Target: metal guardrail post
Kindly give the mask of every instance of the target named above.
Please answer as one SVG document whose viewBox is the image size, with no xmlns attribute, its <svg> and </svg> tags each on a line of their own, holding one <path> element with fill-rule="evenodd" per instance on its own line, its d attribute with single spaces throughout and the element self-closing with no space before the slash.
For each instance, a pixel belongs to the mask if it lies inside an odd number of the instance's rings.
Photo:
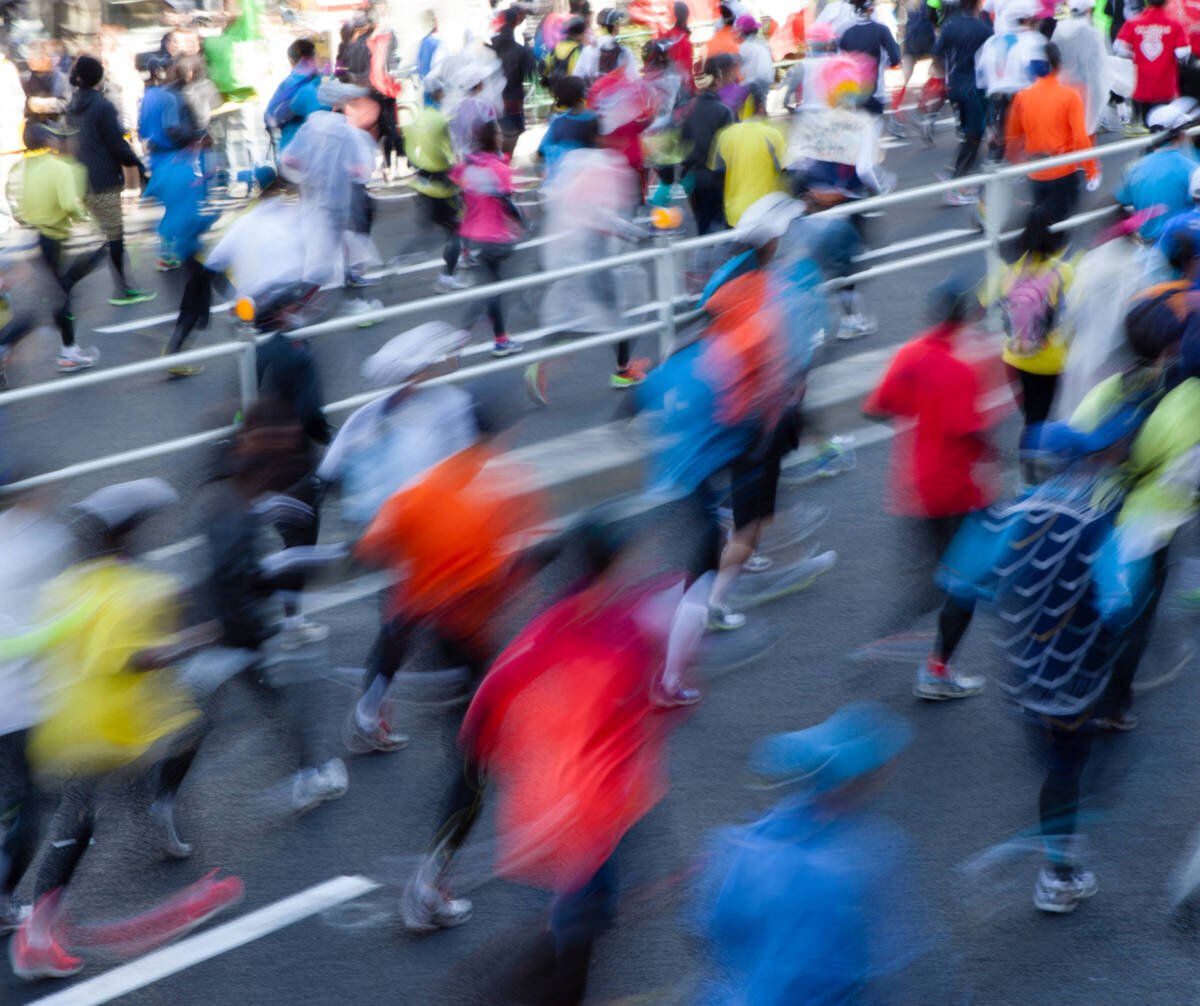
<svg viewBox="0 0 1200 1006">
<path fill-rule="evenodd" d="M 1005 222 L 1012 204 L 1012 192 L 1011 181 L 1006 177 L 992 173 L 986 180 L 984 192 L 984 231 L 989 245 L 986 252 L 987 268 L 986 289 L 990 292 L 992 283 L 1004 268 L 1004 262 L 1000 252 L 1000 246 Z M 1002 326 L 997 299 L 993 296 L 988 296 L 986 323 L 989 331 L 999 332 Z"/>
<path fill-rule="evenodd" d="M 256 402 L 258 382 L 257 375 L 256 340 L 252 334 L 246 341 L 238 358 L 241 408 L 243 418 L 251 406 Z"/>
<path fill-rule="evenodd" d="M 673 248 L 667 237 L 661 234 L 655 239 L 659 252 L 655 259 L 655 286 L 661 326 L 659 333 L 659 361 L 666 359 L 674 345 L 676 333 L 675 302 L 676 290 Z"/>
</svg>

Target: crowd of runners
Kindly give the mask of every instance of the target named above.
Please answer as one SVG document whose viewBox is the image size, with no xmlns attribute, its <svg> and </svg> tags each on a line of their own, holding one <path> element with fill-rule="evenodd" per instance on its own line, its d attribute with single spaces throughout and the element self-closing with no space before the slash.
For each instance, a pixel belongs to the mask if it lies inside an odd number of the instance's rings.
<svg viewBox="0 0 1200 1006">
<path fill-rule="evenodd" d="M 393 29 L 374 12 L 346 23 L 338 49 L 304 36 L 285 46 L 290 70 L 260 101 L 236 53 L 261 39 L 260 10 L 243 0 L 214 32 L 172 29 L 138 81 L 105 45 L 33 43 L 9 72 L 23 89 L 22 155 L 6 162 L 8 212 L 36 238 L 36 266 L 53 280 L 61 373 L 94 367 L 98 354 L 78 343 L 72 288 L 107 260 L 118 307 L 151 298 L 126 266 L 122 193 L 140 186 L 161 206 L 156 265 L 183 274 L 169 355 L 208 325 L 215 293 L 232 289 L 257 344 L 259 398 L 211 458 L 204 577 L 185 586 L 138 557 L 139 529 L 182 500 L 161 477 L 114 484 L 75 503 L 65 521 L 37 489 L 10 495 L 0 519 L 0 912 L 14 973 L 27 979 L 73 976 L 96 954 L 133 956 L 184 933 L 240 898 L 242 881 L 209 873 L 145 914 L 118 922 L 78 922 L 70 892 L 115 779 L 148 779 L 150 817 L 167 858 L 193 854 L 174 813 L 195 759 L 213 733 L 213 696 L 237 681 L 280 711 L 295 755 L 283 802 L 297 814 L 346 794 L 352 772 L 317 741 L 320 724 L 294 701 L 304 657 L 330 634 L 304 607 L 316 585 L 366 567 L 386 573 L 377 635 L 360 641 L 365 674 L 356 699 L 337 712 L 346 755 L 393 754 L 409 744 L 399 674 L 433 662 L 427 681 L 454 724 L 462 769 L 450 777 L 440 822 L 398 899 L 405 927 L 424 934 L 468 922 L 473 904 L 455 888 L 454 865 L 487 801 L 496 809 L 496 875 L 548 892 L 546 934 L 497 981 L 496 1002 L 583 1003 L 594 942 L 617 920 L 616 856 L 624 835 L 666 795 L 669 738 L 704 695 L 697 667 L 708 641 L 746 627 L 748 610 L 813 586 L 839 559 L 831 550 L 779 562 L 762 544 L 776 520 L 780 483 L 846 471 L 853 451 L 835 437 L 797 466 L 810 373 L 826 339 L 858 340 L 876 328 L 852 279 L 861 221 L 823 210 L 893 188 L 880 145 L 885 131 L 935 140 L 938 110 L 950 102 L 959 125 L 947 202 L 974 205 L 979 156 L 1016 162 L 1089 151 L 1103 129 L 1156 134 L 1114 188 L 1114 214 L 1085 245 L 1058 228 L 1103 181 L 1097 159 L 1032 171 L 1010 263 L 979 282 L 950 270 L 926 286 L 926 327 L 892 357 L 863 411 L 896 424 L 887 501 L 913 557 L 879 650 L 927 614 L 937 619 L 912 687 L 923 703 L 970 698 L 986 686 L 954 660 L 978 609 L 996 620 L 1008 674 L 998 683 L 1046 757 L 1036 809 L 1044 852 L 1032 899 L 1041 912 L 1068 913 L 1099 890 L 1076 833 L 1083 771 L 1094 745 L 1137 726 L 1132 688 L 1200 490 L 1200 160 L 1188 130 L 1197 120 L 1190 8 L 1001 0 L 918 3 L 896 12 L 849 0 L 775 19 L 743 5 L 635 2 L 592 12 L 585 0 L 547 14 L 501 3 L 455 48 L 429 12 L 411 73 L 401 73 Z M 652 447 L 644 490 L 561 522 L 529 475 L 504 457 L 509 432 L 531 405 L 555 401 L 542 364 L 468 385 L 438 382 L 473 340 L 471 316 L 427 321 L 389 340 L 361 364 L 364 387 L 379 394 L 336 428 L 326 419 L 317 362 L 299 330 L 341 305 L 370 319 L 372 269 L 442 251 L 434 291 L 463 291 L 465 268 L 492 287 L 481 320 L 493 357 L 516 355 L 503 282 L 518 243 L 540 226 L 546 268 L 592 262 L 650 237 L 654 225 L 729 238 L 688 258 L 686 284 L 702 316 L 656 364 L 620 341 L 609 380 Z M 782 797 L 760 821 L 719 833 L 692 883 L 709 965 L 694 1003 L 853 1002 L 868 982 L 881 987 L 927 949 L 927 897 L 912 876 L 903 833 L 865 810 L 913 730 L 895 710 L 856 702 L 816 725 L 761 740 L 748 767 Z M 628 275 L 614 269 L 569 277 L 546 289 L 539 311 L 556 338 L 617 330 L 640 297 Z M 655 507 L 683 515 L 695 532 L 677 569 L 652 568 L 635 514 Z M 390 249 L 372 240 L 373 193 L 397 177 L 415 192 L 420 226 Z M 513 602 L 549 566 L 570 571 L 569 584 L 513 634 Z M 0 364 L 41 324 L 5 295 Z M 68 262 L 67 239 L 90 218 L 104 242 Z M 30 460 L 3 443 L 6 482 L 18 481 Z M 53 833 L 35 810 L 39 790 L 58 797 Z M 826 515 L 813 505 L 793 527 L 806 538 Z M 906 91 L 920 61 L 931 60 L 916 101 Z M 322 533 L 322 513 L 337 508 L 340 534 Z"/>
</svg>

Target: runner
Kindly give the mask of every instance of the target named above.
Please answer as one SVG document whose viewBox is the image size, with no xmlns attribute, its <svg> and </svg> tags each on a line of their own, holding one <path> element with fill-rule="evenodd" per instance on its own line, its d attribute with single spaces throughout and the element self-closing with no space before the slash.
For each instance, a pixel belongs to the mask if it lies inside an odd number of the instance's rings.
<svg viewBox="0 0 1200 1006">
<path fill-rule="evenodd" d="M 1100 128 L 1102 115 L 1108 103 L 1110 76 L 1106 48 L 1102 34 L 1093 21 L 1094 0 L 1069 0 L 1070 17 L 1057 23 L 1051 40 L 1059 47 L 1062 58 L 1061 78 L 1082 92 L 1085 110 L 1085 127 L 1089 135 L 1094 137 Z"/>
<path fill-rule="evenodd" d="M 277 161 L 311 113 L 327 109 L 317 97 L 321 79 L 316 60 L 316 47 L 312 39 L 302 38 L 294 41 L 288 47 L 287 56 L 292 69 L 290 74 L 281 82 L 268 102 L 264 115 L 266 127 L 272 131 Z"/>
<path fill-rule="evenodd" d="M 27 122 L 24 132 L 26 156 L 13 170 L 9 180 L 10 194 L 15 189 L 17 197 L 10 196 L 10 203 L 16 206 L 18 219 L 37 229 L 40 256 L 61 292 L 61 302 L 54 310 L 54 319 L 59 329 L 62 347 L 57 356 L 56 367 L 59 373 L 74 373 L 94 366 L 100 357 L 96 348 L 82 349 L 75 342 L 75 317 L 72 311 L 71 294 L 74 286 L 98 265 L 106 252 L 103 246 L 80 256 L 67 266 L 63 260 L 63 245 L 74 222 L 86 219 L 86 210 L 83 201 L 86 189 L 86 173 L 83 167 L 67 155 L 68 137 L 61 129 L 37 121 Z"/>
<path fill-rule="evenodd" d="M 603 33 L 598 40 L 585 48 L 578 61 L 575 72 L 577 76 L 588 82 L 595 80 L 617 69 L 629 69 L 635 65 L 634 57 L 629 48 L 619 41 L 620 29 L 625 20 L 625 15 L 618 9 L 606 8 L 597 13 L 596 24 Z"/>
<path fill-rule="evenodd" d="M 1046 38 L 1035 28 L 1040 19 L 1035 0 L 1008 0 L 1004 9 L 1014 27 L 1006 31 L 999 30 L 980 47 L 976 55 L 977 81 L 988 97 L 987 158 L 995 163 L 1003 160 L 1009 110 L 1014 95 L 1029 86 L 1046 69 L 1045 58 Z"/>
<path fill-rule="evenodd" d="M 1161 142 L 1153 144 L 1144 156 L 1126 169 L 1123 179 L 1114 196 L 1118 203 L 1138 212 L 1162 206 L 1161 213 L 1143 218 L 1140 235 L 1149 242 L 1157 240 L 1169 222 L 1175 215 L 1191 208 L 1190 181 L 1197 162 L 1190 156 L 1191 142 L 1185 131 L 1192 118 L 1179 106 L 1173 103 L 1155 109 L 1150 115 L 1151 128 L 1163 131 Z"/>
<path fill-rule="evenodd" d="M 502 137 L 502 152 L 510 159 L 519 139 L 526 127 L 524 102 L 526 85 L 534 81 L 537 74 L 537 61 L 531 50 L 516 39 L 516 30 L 524 21 L 526 14 L 524 8 L 514 5 L 501 12 L 502 25 L 489 44 L 500 60 L 504 79 L 502 95 L 503 107 L 500 122 Z M 426 94 L 431 97 L 430 86 L 426 82 Z"/>
<path fill-rule="evenodd" d="M 1122 26 L 1113 43 L 1113 54 L 1132 59 L 1134 66 L 1133 117 L 1126 131 L 1127 135 L 1144 135 L 1149 128 L 1148 116 L 1155 107 L 1172 102 L 1179 96 L 1178 62 L 1187 59 L 1192 53 L 1187 33 L 1182 26 L 1164 11 L 1166 0 L 1145 0 L 1147 8 Z"/>
<path fill-rule="evenodd" d="M 948 96 L 958 116 L 961 137 L 950 177 L 960 178 L 972 173 L 976 166 L 980 144 L 984 135 L 987 112 L 987 94 L 977 85 L 976 56 L 992 34 L 991 28 L 979 15 L 978 0 L 963 0 L 948 16 L 934 45 L 933 57 L 942 61 L 945 69 Z M 978 193 L 959 188 L 945 193 L 944 200 L 951 206 L 969 205 L 978 201 Z"/>
<path fill-rule="evenodd" d="M 127 279 L 125 268 L 125 248 L 121 201 L 125 167 L 135 168 L 143 178 L 147 171 L 123 137 L 115 106 L 98 90 L 105 74 L 101 62 L 91 56 L 81 55 L 76 59 L 70 80 L 76 90 L 67 109 L 67 121 L 75 131 L 74 146 L 77 157 L 87 170 L 88 180 L 87 207 L 103 232 L 107 245 L 116 290 L 109 302 L 120 307 L 152 300 L 156 294 L 135 289 Z"/>
<path fill-rule="evenodd" d="M 715 140 L 721 130 L 733 123 L 733 114 L 720 99 L 720 90 L 736 75 L 737 65 L 730 56 L 718 56 L 706 61 L 703 87 L 684 111 L 680 137 L 684 152 L 681 168 L 681 181 L 688 193 L 698 235 L 703 236 L 724 226 L 722 180 L 719 173 L 708 166 Z"/>
<path fill-rule="evenodd" d="M 464 213 L 458 229 L 458 236 L 471 244 L 488 283 L 499 284 L 502 278 L 502 265 L 513 253 L 514 247 L 526 229 L 524 217 L 512 198 L 514 189 L 511 168 L 501 154 L 500 131 L 496 120 L 489 120 L 480 125 L 477 133 L 476 150 L 450 172 L 451 179 L 463 191 Z M 505 325 L 499 291 L 485 303 L 493 334 L 492 356 L 503 357 L 520 352 L 524 347 L 509 337 Z"/>
<path fill-rule="evenodd" d="M 974 696 L 983 690 L 985 679 L 961 674 L 950 662 L 972 619 L 975 601 L 948 595 L 939 600 L 932 592 L 931 573 L 966 517 L 995 500 L 1000 489 L 998 458 L 987 434 L 1005 412 L 988 406 L 987 396 L 1002 386 L 988 351 L 973 331 L 973 295 L 962 282 L 953 277 L 930 291 L 928 315 L 933 327 L 897 352 L 880 383 L 863 406 L 870 415 L 910 418 L 914 425 L 897 437 L 891 460 L 889 510 L 908 519 L 908 535 L 921 553 L 906 556 L 904 613 L 897 621 L 907 621 L 940 605 L 936 637 L 930 655 L 918 666 L 913 693 L 920 699 L 939 701 Z"/>
<path fill-rule="evenodd" d="M 766 119 L 765 107 L 752 96 L 754 115 L 750 119 L 727 126 L 717 133 L 709 156 L 708 169 L 724 178 L 724 212 L 726 223 L 734 228 L 746 210 L 764 195 L 783 190 L 787 144 L 781 132 Z"/>
</svg>

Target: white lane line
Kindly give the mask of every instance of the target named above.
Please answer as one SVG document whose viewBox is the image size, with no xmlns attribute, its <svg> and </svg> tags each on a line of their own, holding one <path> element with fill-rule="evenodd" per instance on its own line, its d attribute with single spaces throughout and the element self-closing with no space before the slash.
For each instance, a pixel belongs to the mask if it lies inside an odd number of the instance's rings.
<svg viewBox="0 0 1200 1006">
<path fill-rule="evenodd" d="M 59 992 L 33 1001 L 29 1006 L 99 1006 L 152 984 L 195 965 L 252 942 L 315 914 L 378 889 L 380 884 L 361 875 L 342 875 L 221 925 L 158 950 Z"/>
<path fill-rule="evenodd" d="M 161 562 L 200 546 L 204 541 L 204 536 L 196 535 L 171 544 L 154 549 L 144 553 L 144 558 L 151 562 Z"/>
<path fill-rule="evenodd" d="M 132 331 L 142 328 L 173 322 L 178 316 L 178 311 L 112 325 L 99 327 L 92 330 L 97 333 L 112 334 Z M 219 312 L 228 309 L 234 305 L 231 301 L 212 305 L 210 311 Z"/>
</svg>

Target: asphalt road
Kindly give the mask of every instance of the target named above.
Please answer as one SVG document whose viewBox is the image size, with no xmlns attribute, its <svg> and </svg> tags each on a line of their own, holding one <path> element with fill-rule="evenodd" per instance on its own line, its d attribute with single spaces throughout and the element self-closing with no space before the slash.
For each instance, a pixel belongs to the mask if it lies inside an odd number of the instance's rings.
<svg viewBox="0 0 1200 1006">
<path fill-rule="evenodd" d="M 1101 893 L 1071 917 L 1042 917 L 1030 902 L 1038 856 L 1019 844 L 985 871 L 966 870 L 976 856 L 1034 827 L 1040 775 L 1024 734 L 992 682 L 981 698 L 944 706 L 921 706 L 910 697 L 914 660 L 854 662 L 850 651 L 883 634 L 900 630 L 896 615 L 910 586 L 903 563 L 905 527 L 883 511 L 887 440 L 860 448 L 855 472 L 786 494 L 786 503 L 819 503 L 831 513 L 816 538 L 839 552 L 838 566 L 806 592 L 753 611 L 746 630 L 713 640 L 700 669 L 706 700 L 681 722 L 671 747 L 672 790 L 620 852 L 624 899 L 618 926 L 599 942 L 591 986 L 595 1002 L 689 1003 L 703 953 L 687 927 L 688 874 L 711 827 L 744 819 L 766 804 L 746 783 L 743 768 L 750 745 L 766 733 L 808 726 L 854 698 L 875 698 L 909 718 L 917 732 L 879 806 L 914 837 L 915 868 L 941 922 L 928 964 L 937 977 L 910 1001 L 983 1003 L 1176 1004 L 1195 1001 L 1200 943 L 1172 924 L 1164 887 L 1200 818 L 1190 770 L 1200 753 L 1193 715 L 1200 693 L 1192 663 L 1172 679 L 1179 645 L 1195 636 L 1196 621 L 1166 611 L 1142 673 L 1154 688 L 1139 696 L 1140 729 L 1100 743 L 1088 775 L 1090 862 L 1101 878 Z M 351 787 L 345 798 L 297 820 L 282 816 L 273 795 L 294 764 L 275 710 L 239 681 L 220 694 L 211 712 L 215 726 L 181 794 L 179 825 L 198 850 L 186 865 L 161 859 L 144 813 L 147 795 L 133 783 L 112 792 L 70 900 L 80 919 L 111 919 L 138 911 L 214 867 L 224 868 L 245 880 L 246 900 L 225 919 L 237 918 L 340 876 L 366 875 L 385 884 L 359 899 L 330 907 L 116 999 L 101 993 L 68 1002 L 318 1004 L 386 999 L 406 1004 L 483 1002 L 488 981 L 533 936 L 545 913 L 544 895 L 488 879 L 490 816 L 478 828 L 460 878 L 475 899 L 476 915 L 465 927 L 418 940 L 405 934 L 397 921 L 394 888 L 428 838 L 455 765 L 447 711 L 404 705 L 401 721 L 414 740 L 402 753 L 349 760 Z M 21 406 L 6 417 L 5 444 L 37 471 L 228 420 L 234 375 L 215 366 L 199 378 L 174 382 L 148 378 Z M 321 674 L 301 695 L 325 752 L 336 754 L 356 677 L 373 636 L 377 610 L 371 594 L 321 612 L 332 637 L 308 657 Z M 529 444 L 611 418 L 618 397 L 606 387 L 607 352 L 574 357 L 552 374 L 550 409 L 530 411 L 520 435 Z M 78 314 L 107 365 L 144 358 L 161 348 L 170 326 L 101 334 L 100 327 L 170 310 L 173 279 L 149 272 L 149 244 L 137 242 L 134 269 L 161 291 L 158 302 L 120 311 L 103 304 L 108 279 L 98 273 L 80 290 Z M 830 359 L 901 341 L 919 327 L 923 291 L 945 270 L 938 267 L 873 281 L 863 289 L 881 324 L 877 336 L 829 349 Z M 396 330 L 382 326 L 319 339 L 316 348 L 330 400 L 354 392 L 360 360 Z M 929 205 L 895 209 L 874 223 L 876 245 L 974 226 L 968 211 Z M 677 567 L 695 530 L 684 515 L 671 511 L 642 517 L 647 562 Z M 888 153 L 905 186 L 927 181 L 948 157 L 952 133 L 944 127 L 935 151 L 913 143 Z M 516 601 L 506 629 L 512 632 L 573 576 L 565 559 L 554 564 Z M 961 665 L 994 678 L 1002 666 L 981 619 L 963 646 Z M 46 333 L 10 369 L 14 386 L 48 378 L 55 345 Z M 386 253 L 403 232 L 410 201 L 385 202 L 377 236 Z M 32 1003 L 69 985 L 27 987 L 2 974 L 0 1002 Z M 129 469 L 165 475 L 188 490 L 199 478 L 186 457 Z M 378 294 L 388 303 L 426 293 L 430 275 L 386 280 Z M 146 529 L 151 543 L 175 541 L 196 526 L 192 513 Z M 516 305 L 514 330 L 536 326 L 532 310 Z M 82 984 L 116 964 L 97 960 L 78 979 Z M 64 500 L 105 481 L 98 477 L 74 482 Z M 185 554 L 177 565 L 186 574 L 198 559 Z M 980 257 L 954 265 L 982 270 Z"/>
</svg>

